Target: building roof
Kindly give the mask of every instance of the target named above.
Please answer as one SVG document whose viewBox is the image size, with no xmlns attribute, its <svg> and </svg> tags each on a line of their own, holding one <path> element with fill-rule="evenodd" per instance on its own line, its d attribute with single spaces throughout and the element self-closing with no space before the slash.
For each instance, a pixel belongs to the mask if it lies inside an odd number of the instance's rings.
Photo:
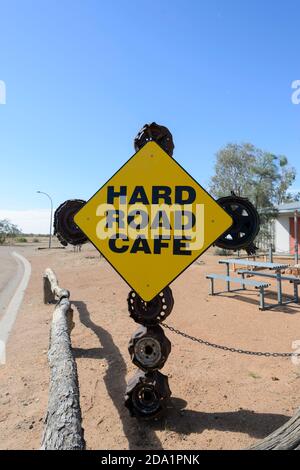
<svg viewBox="0 0 300 470">
<path fill-rule="evenodd" d="M 296 210 L 300 212 L 300 201 L 295 201 L 293 202 L 292 202 L 281 204 L 277 206 L 277 209 L 279 213 L 288 213 L 296 211 Z"/>
</svg>

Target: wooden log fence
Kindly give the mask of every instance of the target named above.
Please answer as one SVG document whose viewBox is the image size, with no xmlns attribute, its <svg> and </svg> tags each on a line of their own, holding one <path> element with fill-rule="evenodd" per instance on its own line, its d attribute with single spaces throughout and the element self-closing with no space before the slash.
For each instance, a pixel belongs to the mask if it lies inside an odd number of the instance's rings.
<svg viewBox="0 0 300 470">
<path fill-rule="evenodd" d="M 82 421 L 78 380 L 76 362 L 73 355 L 70 334 L 73 327 L 72 311 L 70 301 L 70 292 L 59 287 L 57 279 L 53 271 L 48 268 L 45 272 L 43 279 L 44 283 L 44 303 L 50 303 L 57 302 L 53 315 L 50 334 L 50 341 L 48 354 L 48 358 L 50 369 L 50 380 L 48 404 L 41 447 L 42 450 L 81 450 L 85 449 L 84 433 L 82 427 Z"/>
</svg>

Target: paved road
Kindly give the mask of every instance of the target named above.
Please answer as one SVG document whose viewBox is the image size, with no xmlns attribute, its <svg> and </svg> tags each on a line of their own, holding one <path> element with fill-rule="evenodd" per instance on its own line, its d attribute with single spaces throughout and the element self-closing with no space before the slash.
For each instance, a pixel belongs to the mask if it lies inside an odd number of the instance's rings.
<svg viewBox="0 0 300 470">
<path fill-rule="evenodd" d="M 22 278 L 24 269 L 21 263 L 18 263 L 17 259 L 12 255 L 13 248 L 4 246 L 0 246 L 0 319 L 1 319 L 19 283 Z"/>
<path fill-rule="evenodd" d="M 27 259 L 9 247 L 0 247 L 0 364 L 5 364 L 5 357 L 6 343 L 13 326 L 20 306 L 22 302 L 23 296 L 29 280 L 31 272 L 31 266 Z"/>
</svg>

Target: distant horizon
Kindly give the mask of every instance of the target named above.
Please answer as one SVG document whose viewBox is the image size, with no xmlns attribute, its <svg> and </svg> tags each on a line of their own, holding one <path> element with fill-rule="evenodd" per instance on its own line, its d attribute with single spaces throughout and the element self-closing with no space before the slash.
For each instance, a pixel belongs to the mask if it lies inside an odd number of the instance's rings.
<svg viewBox="0 0 300 470">
<path fill-rule="evenodd" d="M 0 220 L 6 219 L 17 226 L 21 230 L 22 234 L 43 235 L 49 235 L 50 217 L 50 209 L 42 208 L 44 209 L 15 210 L 10 210 L 0 209 Z M 300 189 L 290 189 L 291 194 L 300 192 Z M 57 207 L 54 206 L 54 212 Z M 53 230 L 53 222 L 52 224 L 52 232 Z"/>
</svg>

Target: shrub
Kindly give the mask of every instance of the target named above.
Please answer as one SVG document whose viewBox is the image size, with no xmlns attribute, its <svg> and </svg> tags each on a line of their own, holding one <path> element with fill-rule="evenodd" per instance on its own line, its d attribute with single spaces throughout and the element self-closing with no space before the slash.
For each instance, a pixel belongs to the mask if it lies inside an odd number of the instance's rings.
<svg viewBox="0 0 300 470">
<path fill-rule="evenodd" d="M 14 224 L 12 224 L 9 220 L 5 219 L 1 220 L 0 221 L 0 245 L 4 244 L 7 238 L 13 238 L 17 235 L 21 233 L 21 232 L 18 227 Z"/>
</svg>

